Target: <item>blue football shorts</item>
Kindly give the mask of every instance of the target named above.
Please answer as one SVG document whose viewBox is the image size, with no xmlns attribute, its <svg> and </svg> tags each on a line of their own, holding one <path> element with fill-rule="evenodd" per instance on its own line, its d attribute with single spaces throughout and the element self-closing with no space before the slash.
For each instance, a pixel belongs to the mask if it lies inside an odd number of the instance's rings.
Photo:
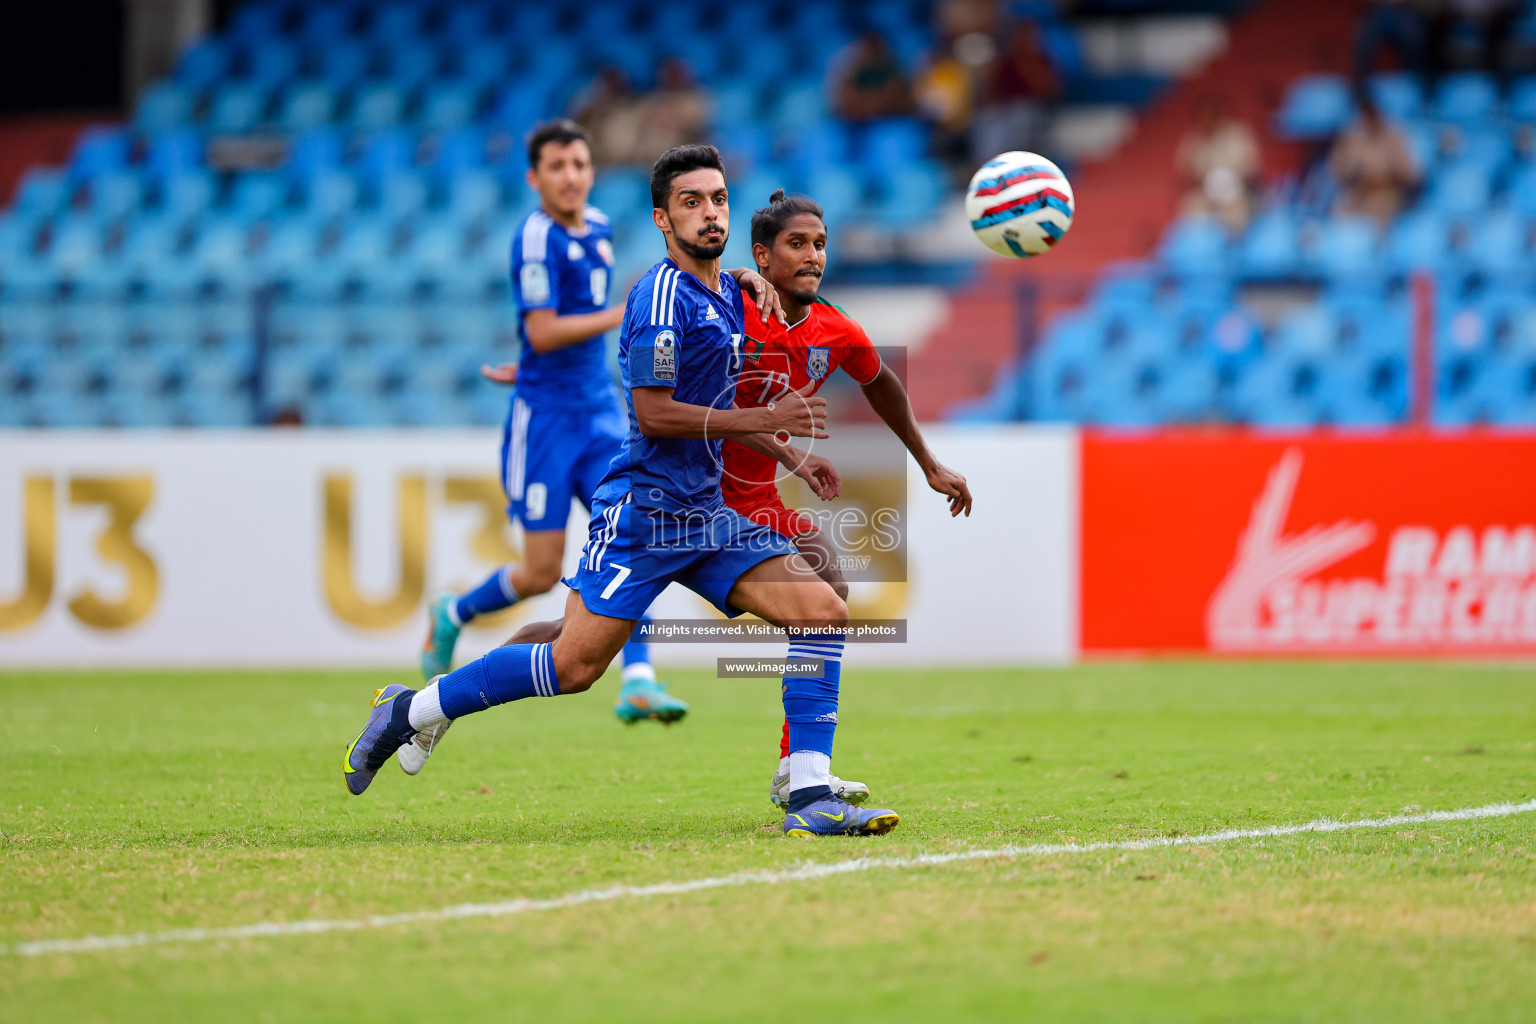
<svg viewBox="0 0 1536 1024">
<path fill-rule="evenodd" d="M 521 398 L 514 397 L 504 428 L 502 446 L 502 483 L 508 499 L 508 515 L 520 521 L 526 531 L 565 530 L 573 497 L 587 508 L 612 459 L 621 451 L 627 432 L 627 414 L 616 404 L 609 409 L 538 409 Z"/>
<path fill-rule="evenodd" d="M 675 581 L 694 591 L 727 616 L 734 617 L 742 613 L 726 601 L 730 590 L 742 575 L 765 560 L 797 552 L 792 542 L 768 527 L 755 523 L 722 504 L 715 511 L 683 517 L 637 506 L 627 494 L 615 504 L 599 500 L 593 506 L 588 538 L 577 573 L 563 581 L 572 589 L 580 591 L 583 604 L 593 613 L 621 619 L 639 619 L 668 584 Z"/>
</svg>

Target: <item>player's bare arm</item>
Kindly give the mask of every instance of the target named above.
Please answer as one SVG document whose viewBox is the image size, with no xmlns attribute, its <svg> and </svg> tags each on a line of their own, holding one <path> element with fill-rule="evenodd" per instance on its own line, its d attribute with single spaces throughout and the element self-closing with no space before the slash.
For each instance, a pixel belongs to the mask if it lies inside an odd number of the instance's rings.
<svg viewBox="0 0 1536 1024">
<path fill-rule="evenodd" d="M 903 384 L 897 374 L 887 365 L 882 365 L 879 375 L 861 387 L 869 405 L 903 443 L 924 473 L 929 486 L 935 491 L 948 497 L 952 516 L 969 515 L 972 507 L 972 497 L 965 477 L 938 462 L 924 440 Z"/>
<path fill-rule="evenodd" d="M 841 494 L 842 478 L 830 460 L 799 449 L 773 434 L 752 434 L 733 439 L 743 446 L 774 458 L 794 475 L 805 481 L 821 501 L 832 501 Z"/>
<path fill-rule="evenodd" d="M 619 327 L 623 318 L 623 306 L 618 306 L 596 312 L 558 315 L 551 309 L 530 310 L 524 315 L 524 324 L 530 346 L 537 352 L 544 353 L 577 344 Z"/>
<path fill-rule="evenodd" d="M 722 409 L 676 401 L 671 388 L 656 386 L 632 388 L 635 415 L 640 432 L 649 437 L 690 440 L 734 439 L 753 434 L 784 434 L 801 437 L 826 438 L 826 399 L 792 392 L 780 400 L 763 407 Z"/>
</svg>

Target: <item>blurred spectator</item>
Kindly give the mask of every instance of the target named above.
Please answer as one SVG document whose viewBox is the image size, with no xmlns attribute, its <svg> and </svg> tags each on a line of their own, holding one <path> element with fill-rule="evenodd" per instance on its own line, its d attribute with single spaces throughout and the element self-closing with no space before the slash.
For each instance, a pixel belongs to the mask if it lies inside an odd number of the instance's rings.
<svg viewBox="0 0 1536 1024">
<path fill-rule="evenodd" d="M 1217 218 L 1233 231 L 1241 229 L 1248 221 L 1260 172 L 1260 152 L 1255 134 L 1247 124 L 1234 117 L 1225 98 L 1211 93 L 1201 101 L 1194 124 L 1180 142 L 1175 156 L 1183 190 L 1182 213 L 1187 216 L 1209 216 Z"/>
<path fill-rule="evenodd" d="M 641 116 L 640 104 L 622 70 L 612 64 L 601 68 L 591 82 L 576 94 L 572 102 L 572 117 L 590 130 L 593 140 L 593 159 L 599 165 L 628 162 L 635 151 Z"/>
<path fill-rule="evenodd" d="M 905 71 L 882 34 L 870 30 L 853 42 L 834 62 L 830 85 L 834 113 L 846 121 L 859 122 L 909 115 L 915 110 L 912 92 Z"/>
<path fill-rule="evenodd" d="M 1356 32 L 1355 49 L 1355 68 L 1357 80 L 1363 80 L 1375 71 L 1378 54 L 1384 47 L 1393 52 L 1402 69 L 1421 74 L 1428 72 L 1426 41 L 1428 9 L 1434 5 L 1433 0 L 1372 0 L 1362 17 Z"/>
<path fill-rule="evenodd" d="M 1004 151 L 1037 149 L 1047 123 L 1049 104 L 1059 92 L 1060 84 L 1037 27 L 1031 21 L 1022 21 L 1006 32 L 1004 44 L 988 72 L 984 103 L 976 113 L 973 131 L 973 158 L 983 162 Z"/>
<path fill-rule="evenodd" d="M 1431 26 L 1429 36 L 1437 45 L 1437 54 L 1442 69 L 1461 70 L 1483 68 L 1493 69 L 1498 61 L 1499 43 L 1506 35 L 1517 5 L 1511 0 L 1446 0 L 1440 13 Z"/>
<path fill-rule="evenodd" d="M 1356 98 L 1360 116 L 1335 140 L 1329 156 L 1330 170 L 1341 188 L 1336 210 L 1340 213 L 1367 216 L 1385 224 L 1397 214 L 1420 179 L 1420 172 L 1404 137 L 1381 113 L 1367 92 Z"/>
<path fill-rule="evenodd" d="M 969 34 L 981 34 L 992 38 L 998 31 L 1000 12 L 997 0 L 942 0 L 935 12 L 935 21 L 938 32 L 943 38 L 958 39 Z"/>
<path fill-rule="evenodd" d="M 918 110 L 933 126 L 933 151 L 946 161 L 961 161 L 967 156 L 967 138 L 974 107 L 975 95 L 972 69 L 961 54 L 962 48 L 957 41 L 943 44 L 928 61 L 918 75 L 915 90 Z M 969 35 L 961 39 L 982 39 L 990 49 L 990 40 L 983 36 Z"/>
<path fill-rule="evenodd" d="M 648 168 L 660 154 L 673 146 L 699 141 L 703 136 L 708 114 L 707 100 L 693 79 L 689 64 L 682 57 L 670 57 L 659 67 L 656 88 L 641 98 L 638 135 L 631 162 Z"/>
</svg>

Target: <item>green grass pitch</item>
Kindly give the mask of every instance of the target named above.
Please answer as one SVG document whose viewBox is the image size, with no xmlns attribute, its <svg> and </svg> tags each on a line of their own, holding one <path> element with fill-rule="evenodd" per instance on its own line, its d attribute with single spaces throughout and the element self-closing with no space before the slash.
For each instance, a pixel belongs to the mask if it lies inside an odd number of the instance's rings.
<svg viewBox="0 0 1536 1024">
<path fill-rule="evenodd" d="M 766 796 L 779 722 L 773 681 L 718 681 L 703 673 L 672 673 L 672 688 L 695 706 L 683 725 L 622 727 L 611 717 L 612 677 L 586 697 L 526 701 L 459 723 L 419 778 L 388 765 L 363 798 L 346 794 L 339 765 L 374 689 L 405 673 L 11 672 L 0 675 L 0 943 L 283 921 L 342 919 L 831 861 L 1033 843 L 1090 842 L 1477 806 L 1536 797 L 1532 670 L 1518 665 L 1106 662 L 1065 670 L 924 672 L 862 670 L 850 654 L 835 770 L 863 781 L 904 820 L 883 839 L 784 840 Z M 0 1021 L 862 1021 L 1528 1021 L 1536 1011 L 1536 813 L 1505 817 L 1158 849 L 996 859 L 598 903 L 506 916 L 327 934 L 169 944 L 123 950 L 28 957 L 0 952 Z"/>
</svg>

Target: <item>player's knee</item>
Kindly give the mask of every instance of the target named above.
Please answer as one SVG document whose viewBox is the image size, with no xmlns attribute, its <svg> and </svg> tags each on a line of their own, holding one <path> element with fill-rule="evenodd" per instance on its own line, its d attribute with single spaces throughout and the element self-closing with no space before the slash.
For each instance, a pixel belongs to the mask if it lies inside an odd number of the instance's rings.
<svg viewBox="0 0 1536 1024">
<path fill-rule="evenodd" d="M 846 604 L 849 592 L 849 587 L 846 581 L 842 579 L 838 579 L 830 582 L 830 585 L 838 598 Z M 846 617 L 846 606 L 845 608 L 845 619 Z"/>
<path fill-rule="evenodd" d="M 557 647 L 553 653 L 556 678 L 560 691 L 565 694 L 585 692 L 602 676 L 608 666 L 579 655 L 568 657 Z"/>
<path fill-rule="evenodd" d="M 526 592 L 520 591 L 520 597 L 529 597 L 541 595 L 550 592 L 560 580 L 560 569 L 559 565 L 525 565 Z"/>
<path fill-rule="evenodd" d="M 819 594 L 815 600 L 811 616 L 823 628 L 834 631 L 845 629 L 848 619 L 848 610 L 843 596 L 829 586 Z M 844 593 L 846 593 L 846 584 L 844 584 Z"/>
</svg>

